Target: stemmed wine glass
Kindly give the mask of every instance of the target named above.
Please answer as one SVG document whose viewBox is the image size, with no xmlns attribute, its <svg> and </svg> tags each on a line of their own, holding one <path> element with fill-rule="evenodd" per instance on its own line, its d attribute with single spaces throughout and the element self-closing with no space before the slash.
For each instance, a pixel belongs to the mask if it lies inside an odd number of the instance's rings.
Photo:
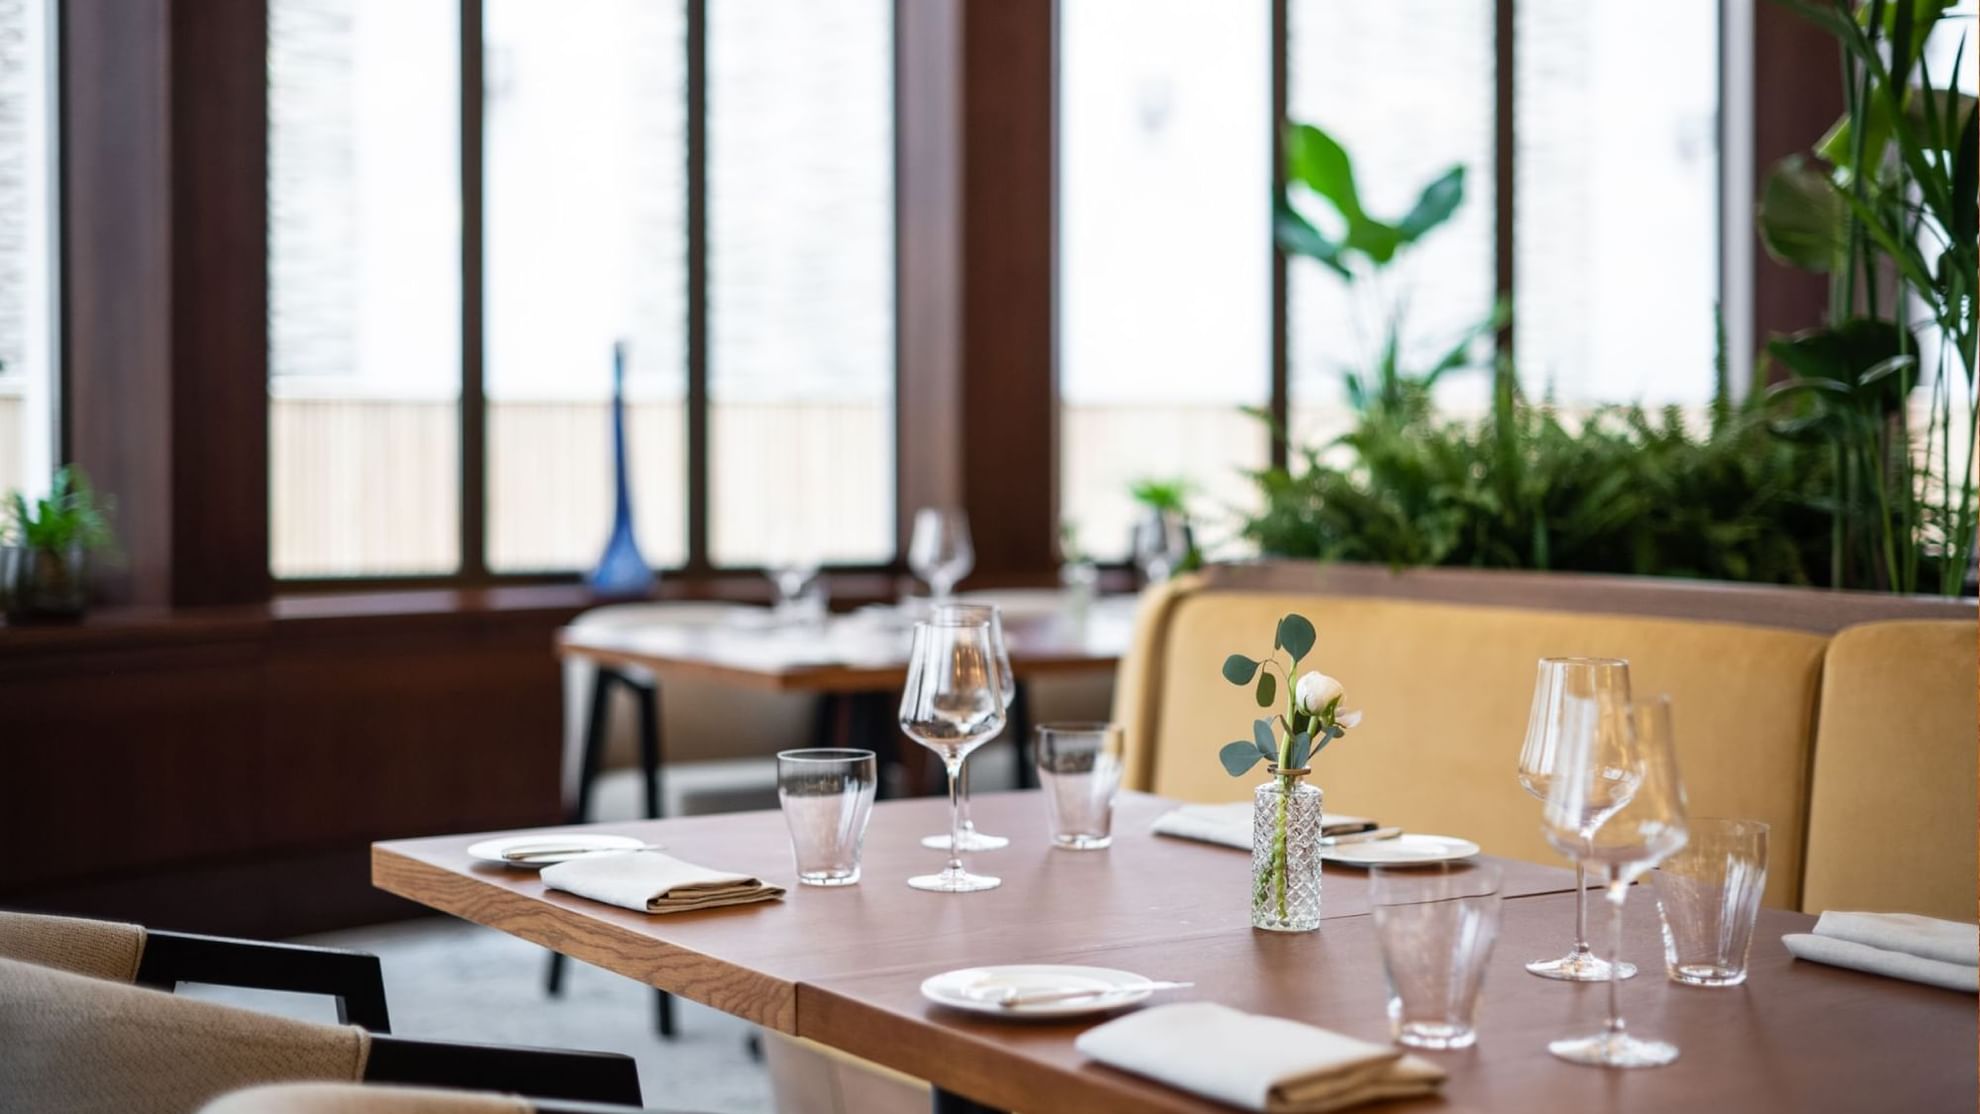
<svg viewBox="0 0 1980 1114">
<path fill-rule="evenodd" d="M 1674 1044 L 1629 1035 L 1620 1013 L 1616 966 L 1620 956 L 1623 906 L 1633 881 L 1685 845 L 1687 838 L 1687 802 L 1677 767 L 1668 697 L 1634 704 L 1611 697 L 1586 699 L 1597 729 L 1564 741 L 1548 787 L 1543 828 L 1547 842 L 1579 863 L 1597 863 L 1604 871 L 1605 895 L 1611 907 L 1610 964 L 1607 1021 L 1599 1034 L 1550 1041 L 1549 1052 L 1570 1062 L 1611 1067 L 1656 1067 L 1674 1062 L 1679 1051 Z"/>
<path fill-rule="evenodd" d="M 962 619 L 977 619 L 989 622 L 1001 684 L 1002 698 L 1007 720 L 1015 692 L 1015 681 L 1003 635 L 1000 610 L 992 605 L 968 604 L 944 604 L 935 608 L 934 615 L 937 619 L 952 616 Z M 1009 840 L 1004 837 L 980 832 L 970 819 L 969 768 L 965 762 L 960 781 L 962 850 L 971 851 L 997 850 L 1008 846 Z M 947 851 L 950 846 L 950 834 L 942 833 L 925 837 L 921 841 L 922 846 Z M 1017 746 L 1022 750 L 1022 741 Z"/>
<path fill-rule="evenodd" d="M 1540 659 L 1526 738 L 1519 758 L 1518 781 L 1527 792 L 1545 802 L 1564 749 L 1586 739 L 1597 730 L 1594 711 L 1610 702 L 1629 703 L 1628 662 L 1618 659 L 1558 657 Z M 1544 977 L 1570 981 L 1601 981 L 1611 978 L 1608 963 L 1594 955 L 1588 943 L 1585 866 L 1576 860 L 1576 921 L 1574 950 L 1561 958 L 1528 962 L 1527 971 Z M 1621 963 L 1616 977 L 1629 978 L 1637 972 L 1633 964 Z"/>
<path fill-rule="evenodd" d="M 967 873 L 962 864 L 962 820 L 959 789 L 962 764 L 969 753 L 1001 732 L 1005 722 L 1003 684 L 989 622 L 977 616 L 941 615 L 916 624 L 899 715 L 900 727 L 908 736 L 940 756 L 947 774 L 951 807 L 950 850 L 946 868 L 938 874 L 911 877 L 908 884 L 916 889 L 956 893 L 991 889 L 1001 884 L 998 878 Z"/>
<path fill-rule="evenodd" d="M 933 601 L 939 604 L 947 601 L 955 585 L 973 569 L 974 555 L 966 518 L 960 511 L 924 507 L 916 512 L 911 535 L 908 556 L 908 567 L 929 586 Z"/>
</svg>

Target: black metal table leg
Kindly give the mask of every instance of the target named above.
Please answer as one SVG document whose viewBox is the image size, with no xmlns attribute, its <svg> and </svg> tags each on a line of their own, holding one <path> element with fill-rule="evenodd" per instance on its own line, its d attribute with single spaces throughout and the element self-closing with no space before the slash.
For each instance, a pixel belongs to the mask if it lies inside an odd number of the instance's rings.
<svg viewBox="0 0 1980 1114">
<path fill-rule="evenodd" d="M 610 707 L 610 686 L 618 675 L 604 668 L 594 668 L 575 798 L 569 817 L 571 823 L 583 823 L 589 815 L 594 785 L 601 767 Z M 554 997 L 561 994 L 567 958 L 562 953 L 552 952 L 546 978 L 546 993 Z"/>
<path fill-rule="evenodd" d="M 985 1105 L 968 1098 L 949 1092 L 936 1086 L 932 1091 L 932 1114 L 1005 1114 L 997 1108 Z"/>
</svg>

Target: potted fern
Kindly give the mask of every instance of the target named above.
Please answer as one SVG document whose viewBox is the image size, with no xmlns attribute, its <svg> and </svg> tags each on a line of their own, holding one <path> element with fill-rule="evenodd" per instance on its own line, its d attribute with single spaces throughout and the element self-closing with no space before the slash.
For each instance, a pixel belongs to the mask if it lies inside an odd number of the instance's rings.
<svg viewBox="0 0 1980 1114">
<path fill-rule="evenodd" d="M 47 496 L 33 500 L 16 491 L 8 499 L 9 552 L 0 561 L 0 572 L 7 580 L 4 593 L 7 618 L 15 622 L 37 619 L 69 619 L 81 616 L 85 607 L 89 554 L 107 550 L 112 543 L 107 504 L 98 498 L 81 470 L 67 465 L 55 473 Z"/>
</svg>

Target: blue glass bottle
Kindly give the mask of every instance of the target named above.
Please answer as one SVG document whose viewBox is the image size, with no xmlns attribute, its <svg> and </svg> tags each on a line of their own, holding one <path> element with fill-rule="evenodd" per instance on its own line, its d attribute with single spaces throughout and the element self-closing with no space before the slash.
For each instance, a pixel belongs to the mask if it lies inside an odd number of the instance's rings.
<svg viewBox="0 0 1980 1114">
<path fill-rule="evenodd" d="M 624 403 L 624 382 L 626 358 L 626 342 L 622 340 L 614 344 L 613 367 L 612 422 L 615 488 L 614 526 L 604 552 L 587 581 L 595 593 L 612 596 L 642 596 L 649 593 L 657 581 L 657 576 L 641 555 L 636 539 L 632 516 L 627 460 Z"/>
</svg>

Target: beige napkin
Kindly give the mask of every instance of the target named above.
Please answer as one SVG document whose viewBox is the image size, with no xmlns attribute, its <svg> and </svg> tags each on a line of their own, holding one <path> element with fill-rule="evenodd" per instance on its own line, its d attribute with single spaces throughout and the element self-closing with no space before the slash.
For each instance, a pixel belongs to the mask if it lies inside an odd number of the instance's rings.
<svg viewBox="0 0 1980 1114">
<path fill-rule="evenodd" d="M 1163 814 L 1155 820 L 1152 830 L 1157 834 L 1212 843 L 1250 851 L 1253 823 L 1252 806 L 1248 801 L 1216 805 L 1194 804 L 1184 805 Z M 1322 835 L 1334 835 L 1363 830 L 1373 823 L 1367 818 L 1326 812 L 1323 816 Z"/>
<path fill-rule="evenodd" d="M 1438 1066 L 1387 1045 L 1371 1043 L 1293 1021 L 1249 1014 L 1210 1002 L 1185 1002 L 1146 1009 L 1093 1028 L 1076 1039 L 1078 1050 L 1099 1062 L 1217 1101 L 1264 1114 L 1321 1114 L 1375 1101 L 1432 1094 L 1446 1076 Z"/>
<path fill-rule="evenodd" d="M 1908 914 L 1888 914 L 1832 911 L 1821 914 L 1812 934 L 1792 934 L 1782 937 L 1787 948 L 1798 958 L 1971 993 L 1980 992 L 1980 926 Z"/>
<path fill-rule="evenodd" d="M 651 850 L 617 854 L 587 855 L 545 868 L 539 875 L 549 888 L 570 892 L 590 899 L 647 913 L 670 913 L 742 904 L 780 898 L 785 890 L 752 877 L 706 869 Z"/>
</svg>

